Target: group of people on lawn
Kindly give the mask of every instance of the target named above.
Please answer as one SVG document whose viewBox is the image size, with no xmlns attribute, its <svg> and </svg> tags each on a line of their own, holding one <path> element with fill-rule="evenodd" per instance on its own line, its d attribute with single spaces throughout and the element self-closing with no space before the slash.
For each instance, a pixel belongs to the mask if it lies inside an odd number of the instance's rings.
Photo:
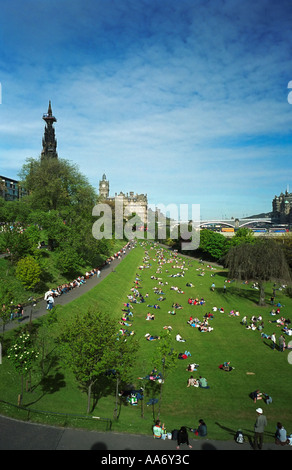
<svg viewBox="0 0 292 470">
<path fill-rule="evenodd" d="M 225 313 L 223 308 L 212 307 L 212 313 L 206 313 L 202 321 L 196 317 L 194 318 L 191 316 L 187 322 L 190 326 L 198 328 L 201 332 L 208 332 L 213 330 L 209 323 L 214 317 L 215 312 Z M 162 248 L 156 251 L 156 257 L 151 259 L 158 262 L 158 267 L 156 274 L 161 275 L 162 271 L 162 266 L 169 262 L 179 264 L 175 258 L 167 261 Z M 206 378 L 201 376 L 197 379 L 192 374 L 187 381 L 187 387 L 192 387 L 209 388 Z M 158 300 L 166 300 L 165 293 L 166 290 L 164 286 L 168 285 L 161 277 L 151 276 L 151 279 L 159 280 L 159 287 L 153 288 L 154 293 L 164 297 Z M 153 429 L 154 437 L 157 437 L 161 438 L 165 432 L 164 426 L 159 425 L 157 422 Z M 262 318 L 257 317 L 257 318 L 252 317 L 250 327 L 255 324 L 260 331 L 264 327 Z M 188 305 L 205 305 L 205 300 L 197 298 L 189 297 L 188 300 Z M 226 371 L 231 371 L 233 368 L 228 361 L 227 363 L 219 364 L 219 368 Z M 160 336 L 147 333 L 145 337 L 147 341 L 159 340 Z M 145 256 L 143 268 L 151 267 L 149 263 L 150 259 L 149 253 L 145 252 Z M 168 313 L 175 314 L 177 309 L 183 308 L 181 304 L 174 303 L 172 306 L 173 310 Z M 188 366 L 186 370 L 192 372 L 197 370 L 198 364 L 193 363 Z M 155 315 L 149 312 L 146 314 L 146 320 L 155 320 Z M 229 312 L 229 316 L 240 316 L 239 311 L 235 309 Z M 171 286 L 170 289 L 180 293 L 184 293 L 183 290 L 175 286 Z M 281 321 L 277 321 L 277 326 L 280 325 L 287 329 L 287 324 L 283 323 L 283 317 Z M 150 307 L 160 309 L 159 304 L 155 303 L 153 305 L 149 304 L 146 306 Z M 243 316 L 242 323 L 249 327 L 246 316 Z M 176 340 L 180 342 L 186 341 L 178 334 L 176 336 Z M 185 287 L 193 287 L 193 283 L 187 283 Z M 186 265 L 184 263 L 179 265 L 180 269 Z M 164 327 L 172 330 L 172 326 Z"/>
</svg>

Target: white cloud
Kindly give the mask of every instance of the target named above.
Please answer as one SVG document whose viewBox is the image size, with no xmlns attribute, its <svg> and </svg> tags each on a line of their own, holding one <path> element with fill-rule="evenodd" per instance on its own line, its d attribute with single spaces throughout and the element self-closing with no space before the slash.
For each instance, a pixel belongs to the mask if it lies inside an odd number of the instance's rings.
<svg viewBox="0 0 292 470">
<path fill-rule="evenodd" d="M 59 16 L 46 23 L 42 31 L 38 20 L 46 11 L 44 5 L 25 11 L 19 20 L 11 11 L 4 31 L 8 34 L 11 51 L 17 52 L 14 64 L 2 65 L 3 103 L 0 107 L 0 156 L 3 168 L 13 178 L 17 167 L 29 156 L 37 157 L 40 153 L 44 123 L 40 120 L 50 98 L 57 119 L 56 130 L 59 156 L 74 161 L 95 187 L 104 171 L 109 178 L 113 192 L 128 191 L 147 192 L 150 199 L 161 202 L 187 199 L 189 203 L 200 196 L 211 210 L 221 212 L 221 203 L 239 208 L 243 199 L 252 212 L 257 203 L 263 204 L 262 195 L 256 203 L 259 186 L 267 188 L 264 196 L 268 207 L 274 192 L 280 192 L 291 168 L 289 157 L 292 108 L 287 101 L 290 64 L 290 27 L 287 14 L 269 1 L 262 1 L 260 5 L 249 2 L 183 2 L 168 1 L 163 10 L 157 1 L 98 2 L 81 3 L 63 1 Z M 25 30 L 22 47 L 16 48 L 17 41 Z M 290 4 L 282 1 L 285 8 Z"/>
</svg>

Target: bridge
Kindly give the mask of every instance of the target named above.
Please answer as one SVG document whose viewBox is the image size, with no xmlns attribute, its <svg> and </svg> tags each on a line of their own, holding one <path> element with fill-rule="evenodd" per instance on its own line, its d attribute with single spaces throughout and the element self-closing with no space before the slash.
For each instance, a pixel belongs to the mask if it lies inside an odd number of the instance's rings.
<svg viewBox="0 0 292 470">
<path fill-rule="evenodd" d="M 271 218 L 244 218 L 240 219 L 236 218 L 231 218 L 233 219 L 203 220 L 200 221 L 200 228 L 207 228 L 211 226 L 215 226 L 235 228 L 241 228 L 245 227 L 250 228 L 255 228 L 260 226 L 265 226 L 266 228 L 273 225 Z"/>
<path fill-rule="evenodd" d="M 265 234 L 269 236 L 277 236 L 285 234 L 289 229 L 288 225 L 284 224 L 276 224 L 272 219 L 267 217 L 268 218 L 249 218 L 239 219 L 205 220 L 201 220 L 196 226 L 203 230 L 204 228 L 220 232 L 225 236 L 233 236 L 238 229 L 243 228 L 247 228 L 253 231 L 255 236 L 261 236 Z"/>
</svg>

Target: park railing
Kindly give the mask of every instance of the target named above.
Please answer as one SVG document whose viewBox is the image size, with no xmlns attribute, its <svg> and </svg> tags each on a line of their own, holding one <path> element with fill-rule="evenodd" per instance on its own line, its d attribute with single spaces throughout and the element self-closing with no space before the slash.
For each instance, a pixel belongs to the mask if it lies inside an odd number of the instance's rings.
<svg viewBox="0 0 292 470">
<path fill-rule="evenodd" d="M 32 414 L 39 414 L 46 415 L 49 417 L 61 418 L 65 418 L 67 426 L 71 421 L 78 420 L 83 420 L 99 422 L 104 423 L 106 428 L 106 431 L 110 431 L 112 427 L 112 420 L 109 418 L 105 418 L 97 416 L 89 415 L 84 415 L 76 413 L 67 413 L 56 412 L 45 410 L 39 410 L 30 408 L 23 406 L 13 404 L 0 399 L 0 404 L 3 404 L 6 408 L 10 407 L 22 412 L 26 415 L 25 420 L 30 421 Z M 47 423 L 42 420 L 40 424 L 45 424 L 52 425 L 51 423 Z M 24 420 L 23 416 L 21 420 Z M 63 424 L 64 426 L 64 419 Z"/>
</svg>

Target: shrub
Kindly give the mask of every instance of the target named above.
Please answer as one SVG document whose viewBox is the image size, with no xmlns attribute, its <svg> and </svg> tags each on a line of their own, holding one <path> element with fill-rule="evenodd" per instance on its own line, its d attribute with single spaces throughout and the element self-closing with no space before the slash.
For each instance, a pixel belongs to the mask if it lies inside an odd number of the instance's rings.
<svg viewBox="0 0 292 470">
<path fill-rule="evenodd" d="M 21 259 L 17 264 L 16 273 L 16 277 L 24 284 L 26 288 L 31 289 L 35 287 L 40 281 L 41 269 L 37 261 L 31 256 L 26 257 Z"/>
</svg>

